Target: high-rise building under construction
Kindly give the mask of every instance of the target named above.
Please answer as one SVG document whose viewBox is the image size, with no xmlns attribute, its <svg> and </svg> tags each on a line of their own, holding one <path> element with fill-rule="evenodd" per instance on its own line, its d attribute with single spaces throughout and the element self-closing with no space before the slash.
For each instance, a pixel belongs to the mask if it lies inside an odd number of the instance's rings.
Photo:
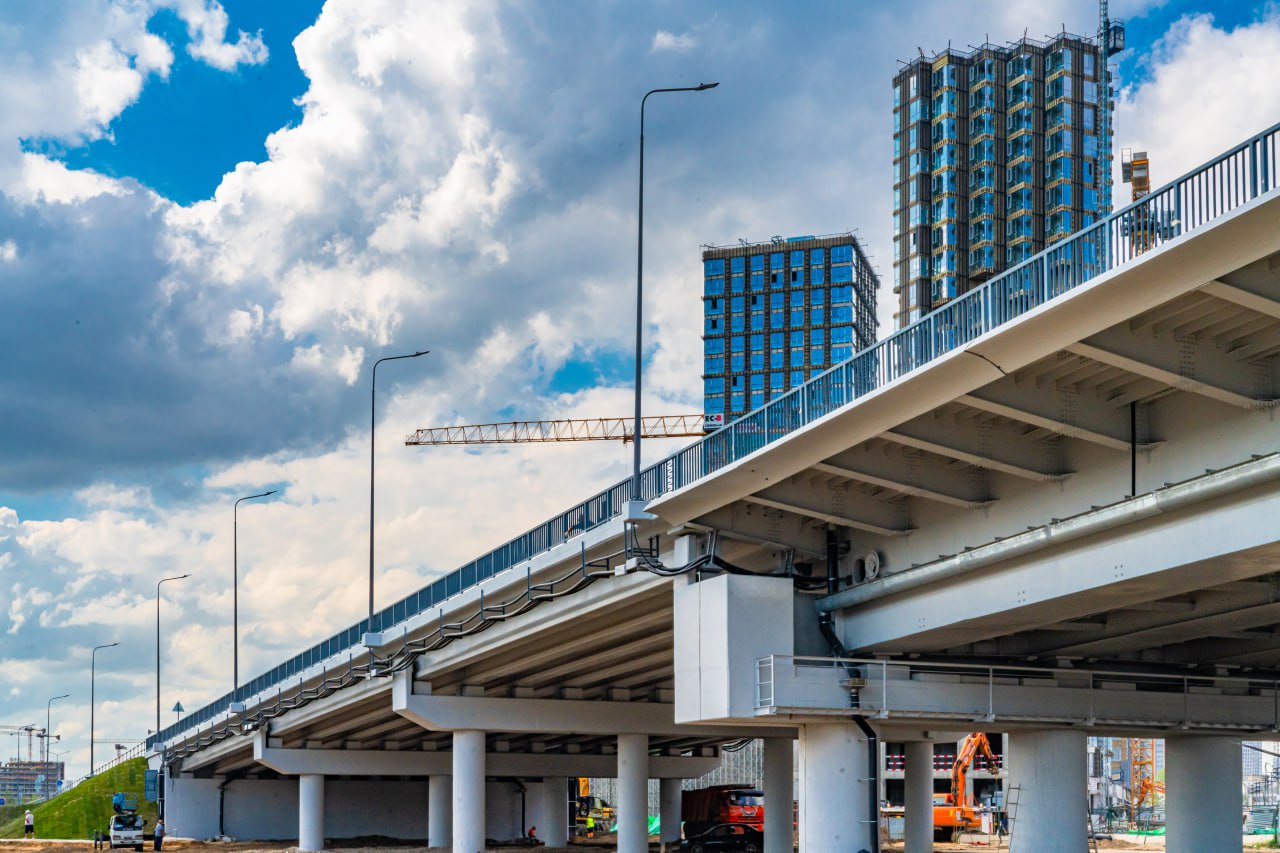
<svg viewBox="0 0 1280 853">
<path fill-rule="evenodd" d="M 857 238 L 851 232 L 829 236 L 774 237 L 770 242 L 705 248 L 703 255 L 704 371 L 703 369 L 705 426 L 711 430 L 760 407 L 876 341 L 876 291 L 880 284 Z"/>
<path fill-rule="evenodd" d="M 894 291 L 898 297 L 897 325 L 901 327 L 1111 212 L 1111 98 L 1106 58 L 1124 47 L 1122 25 L 1107 20 L 1104 8 L 1098 40 L 1066 33 L 1042 41 L 1028 38 L 1006 45 L 985 44 L 967 52 L 949 50 L 907 62 L 894 77 Z"/>
</svg>

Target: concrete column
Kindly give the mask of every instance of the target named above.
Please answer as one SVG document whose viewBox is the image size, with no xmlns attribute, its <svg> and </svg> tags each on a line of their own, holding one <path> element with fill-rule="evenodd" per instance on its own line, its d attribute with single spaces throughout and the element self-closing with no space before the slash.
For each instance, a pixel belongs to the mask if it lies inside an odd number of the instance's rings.
<svg viewBox="0 0 1280 853">
<path fill-rule="evenodd" d="M 1242 754 L 1239 740 L 1223 737 L 1171 737 L 1166 740 L 1166 850 L 1170 853 L 1197 853 L 1234 850 L 1242 844 Z"/>
<path fill-rule="evenodd" d="M 1011 853 L 1076 853 L 1087 848 L 1087 769 L 1086 734 L 1080 731 L 1047 730 L 1011 733 L 1009 740 L 1009 792 L 1018 787 L 1016 812 L 1011 823 Z"/>
<path fill-rule="evenodd" d="M 867 777 L 867 744 L 853 723 L 804 724 L 800 728 L 800 849 L 806 853 L 858 853 L 872 850 L 871 840 L 875 827 L 868 822 L 874 793 Z"/>
<path fill-rule="evenodd" d="M 299 850 L 305 853 L 313 853 L 324 850 L 324 775 L 307 774 L 299 776 Z"/>
<path fill-rule="evenodd" d="M 933 743 L 926 741 L 912 741 L 906 743 L 904 780 L 905 784 L 905 812 L 904 853 L 930 853 L 933 848 Z"/>
<path fill-rule="evenodd" d="M 451 801 L 452 781 L 451 776 L 438 775 L 429 777 L 428 788 L 428 847 L 449 847 L 452 842 L 452 805 Z"/>
<path fill-rule="evenodd" d="M 618 823 L 617 842 L 617 853 L 648 853 L 647 815 L 648 745 L 648 735 L 625 734 L 617 737 L 617 767 L 618 789 L 617 819 Z"/>
<path fill-rule="evenodd" d="M 548 847 L 564 847 L 568 845 L 569 823 L 570 817 L 568 803 L 568 781 L 566 777 L 543 777 L 543 818 L 545 825 L 539 824 L 539 835 Z"/>
<path fill-rule="evenodd" d="M 470 730 L 460 730 L 453 733 L 452 817 L 453 821 L 453 839 L 452 850 L 456 853 L 484 853 L 486 831 L 485 786 L 485 732 Z"/>
<path fill-rule="evenodd" d="M 763 789 L 765 808 L 764 835 L 764 853 L 793 853 L 793 821 L 794 789 L 793 740 L 789 738 L 763 738 Z"/>
<path fill-rule="evenodd" d="M 660 831 L 661 851 L 677 851 L 681 838 L 682 794 L 682 780 L 673 778 L 660 779 Z"/>
</svg>

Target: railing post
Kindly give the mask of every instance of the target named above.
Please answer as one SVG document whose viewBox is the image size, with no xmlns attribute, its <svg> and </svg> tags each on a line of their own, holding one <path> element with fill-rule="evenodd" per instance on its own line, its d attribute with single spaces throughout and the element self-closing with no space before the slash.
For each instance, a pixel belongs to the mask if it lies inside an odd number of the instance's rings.
<svg viewBox="0 0 1280 853">
<path fill-rule="evenodd" d="M 994 667 L 988 667 L 988 718 L 994 720 Z"/>
<path fill-rule="evenodd" d="M 882 713 L 887 716 L 889 712 L 889 707 L 887 699 L 887 686 L 888 682 L 887 675 L 887 661 L 882 661 Z"/>
</svg>

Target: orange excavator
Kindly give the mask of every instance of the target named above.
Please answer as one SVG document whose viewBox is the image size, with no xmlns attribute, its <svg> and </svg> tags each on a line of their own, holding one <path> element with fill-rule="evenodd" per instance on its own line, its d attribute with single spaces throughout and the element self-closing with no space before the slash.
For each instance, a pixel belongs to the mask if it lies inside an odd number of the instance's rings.
<svg viewBox="0 0 1280 853">
<path fill-rule="evenodd" d="M 993 772 L 998 766 L 998 761 L 992 750 L 986 733 L 977 732 L 965 737 L 951 771 L 951 789 L 949 794 L 934 794 L 934 821 L 935 835 L 956 837 L 962 831 L 979 829 L 981 825 L 980 815 L 967 791 L 967 773 L 976 757 L 980 755 L 985 758 Z"/>
</svg>

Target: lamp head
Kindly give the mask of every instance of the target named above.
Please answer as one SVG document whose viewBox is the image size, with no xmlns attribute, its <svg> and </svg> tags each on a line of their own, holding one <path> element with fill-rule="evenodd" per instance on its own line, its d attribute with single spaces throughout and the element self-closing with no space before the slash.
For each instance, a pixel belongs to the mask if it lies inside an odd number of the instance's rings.
<svg viewBox="0 0 1280 853">
<path fill-rule="evenodd" d="M 719 82 L 712 82 L 708 83 L 701 83 L 695 87 L 695 91 L 703 91 L 716 88 L 720 85 Z"/>
</svg>

